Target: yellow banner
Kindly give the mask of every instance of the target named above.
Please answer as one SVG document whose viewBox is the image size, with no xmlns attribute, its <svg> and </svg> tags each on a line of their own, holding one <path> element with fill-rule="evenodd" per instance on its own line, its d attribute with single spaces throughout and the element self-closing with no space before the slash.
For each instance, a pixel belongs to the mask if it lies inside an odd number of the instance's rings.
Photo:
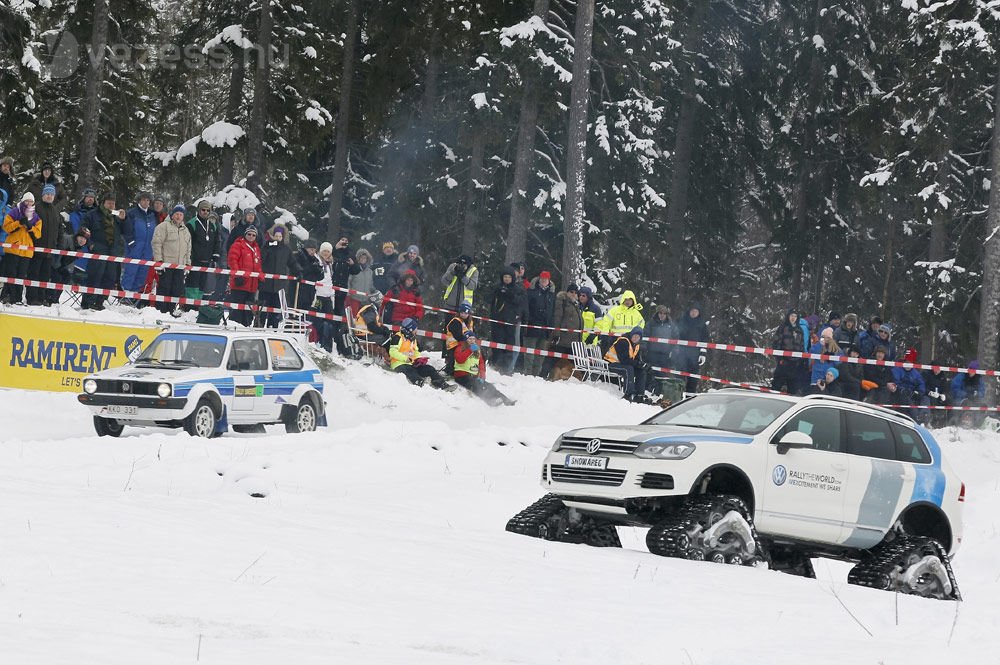
<svg viewBox="0 0 1000 665">
<path fill-rule="evenodd" d="M 135 358 L 162 330 L 154 327 L 140 327 L 1 313 L 0 318 L 0 387 L 50 391 L 80 392 L 82 380 L 86 375 L 112 367 L 118 367 Z"/>
</svg>

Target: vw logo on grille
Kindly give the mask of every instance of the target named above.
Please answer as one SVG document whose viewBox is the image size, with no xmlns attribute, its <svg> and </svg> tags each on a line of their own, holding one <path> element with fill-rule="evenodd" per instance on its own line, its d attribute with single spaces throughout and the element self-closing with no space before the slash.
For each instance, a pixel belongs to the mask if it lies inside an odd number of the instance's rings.
<svg viewBox="0 0 1000 665">
<path fill-rule="evenodd" d="M 787 477 L 787 472 L 786 468 L 782 465 L 777 465 L 773 470 L 772 475 L 772 479 L 775 485 L 779 486 L 783 485 L 786 481 Z"/>
<path fill-rule="evenodd" d="M 597 454 L 600 450 L 602 441 L 598 438 L 596 438 L 589 441 L 587 445 L 586 450 L 589 454 Z"/>
<path fill-rule="evenodd" d="M 122 385 L 122 391 L 125 392 L 130 392 L 131 390 L 131 384 L 127 382 L 123 382 Z"/>
</svg>

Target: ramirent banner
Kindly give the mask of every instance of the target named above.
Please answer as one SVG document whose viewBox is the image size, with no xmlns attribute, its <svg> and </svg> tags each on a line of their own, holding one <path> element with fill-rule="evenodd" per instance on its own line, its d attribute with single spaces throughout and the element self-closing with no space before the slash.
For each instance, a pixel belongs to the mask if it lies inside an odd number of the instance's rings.
<svg viewBox="0 0 1000 665">
<path fill-rule="evenodd" d="M 91 373 L 122 365 L 138 356 L 142 350 L 159 333 L 160 327 L 137 327 L 104 323 L 96 323 L 2 313 L 0 317 L 0 387 L 50 391 L 77 392 L 81 390 L 82 378 Z"/>
</svg>

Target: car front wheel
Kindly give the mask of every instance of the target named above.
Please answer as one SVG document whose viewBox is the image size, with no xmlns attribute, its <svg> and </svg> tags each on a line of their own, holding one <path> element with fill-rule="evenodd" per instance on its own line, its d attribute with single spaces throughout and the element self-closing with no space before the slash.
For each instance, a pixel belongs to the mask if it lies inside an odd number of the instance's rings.
<svg viewBox="0 0 1000 665">
<path fill-rule="evenodd" d="M 109 436 L 114 437 L 119 437 L 124 430 L 124 426 L 114 419 L 105 418 L 98 416 L 94 416 L 93 421 L 96 432 L 99 437 Z"/>
<path fill-rule="evenodd" d="M 318 421 L 317 412 L 312 400 L 308 397 L 304 397 L 294 412 L 285 424 L 286 432 L 293 433 L 311 432 L 316 430 Z"/>
<path fill-rule="evenodd" d="M 212 438 L 215 433 L 217 422 L 217 417 L 214 409 L 209 400 L 202 398 L 198 403 L 194 410 L 188 417 L 184 419 L 184 429 L 192 436 L 204 438 Z"/>
</svg>

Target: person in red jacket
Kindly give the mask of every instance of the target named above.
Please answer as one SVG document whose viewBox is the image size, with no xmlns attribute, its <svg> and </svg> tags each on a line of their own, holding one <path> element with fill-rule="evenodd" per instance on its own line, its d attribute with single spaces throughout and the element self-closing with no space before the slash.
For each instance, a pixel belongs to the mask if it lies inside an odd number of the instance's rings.
<svg viewBox="0 0 1000 665">
<path fill-rule="evenodd" d="M 257 242 L 257 227 L 248 225 L 243 235 L 234 242 L 228 251 L 228 265 L 230 270 L 261 272 L 262 268 L 261 252 Z M 229 283 L 231 294 L 230 301 L 237 304 L 247 304 L 255 301 L 259 283 L 259 278 L 255 276 L 239 276 L 231 273 Z M 232 312 L 230 319 L 245 326 L 250 326 L 253 321 L 253 313 L 247 309 L 238 309 Z"/>
<path fill-rule="evenodd" d="M 423 302 L 418 286 L 417 274 L 412 270 L 408 270 L 402 276 L 396 286 L 392 287 L 385 295 L 383 307 L 383 319 L 397 325 L 407 318 L 412 318 L 418 321 L 423 318 Z"/>
</svg>

